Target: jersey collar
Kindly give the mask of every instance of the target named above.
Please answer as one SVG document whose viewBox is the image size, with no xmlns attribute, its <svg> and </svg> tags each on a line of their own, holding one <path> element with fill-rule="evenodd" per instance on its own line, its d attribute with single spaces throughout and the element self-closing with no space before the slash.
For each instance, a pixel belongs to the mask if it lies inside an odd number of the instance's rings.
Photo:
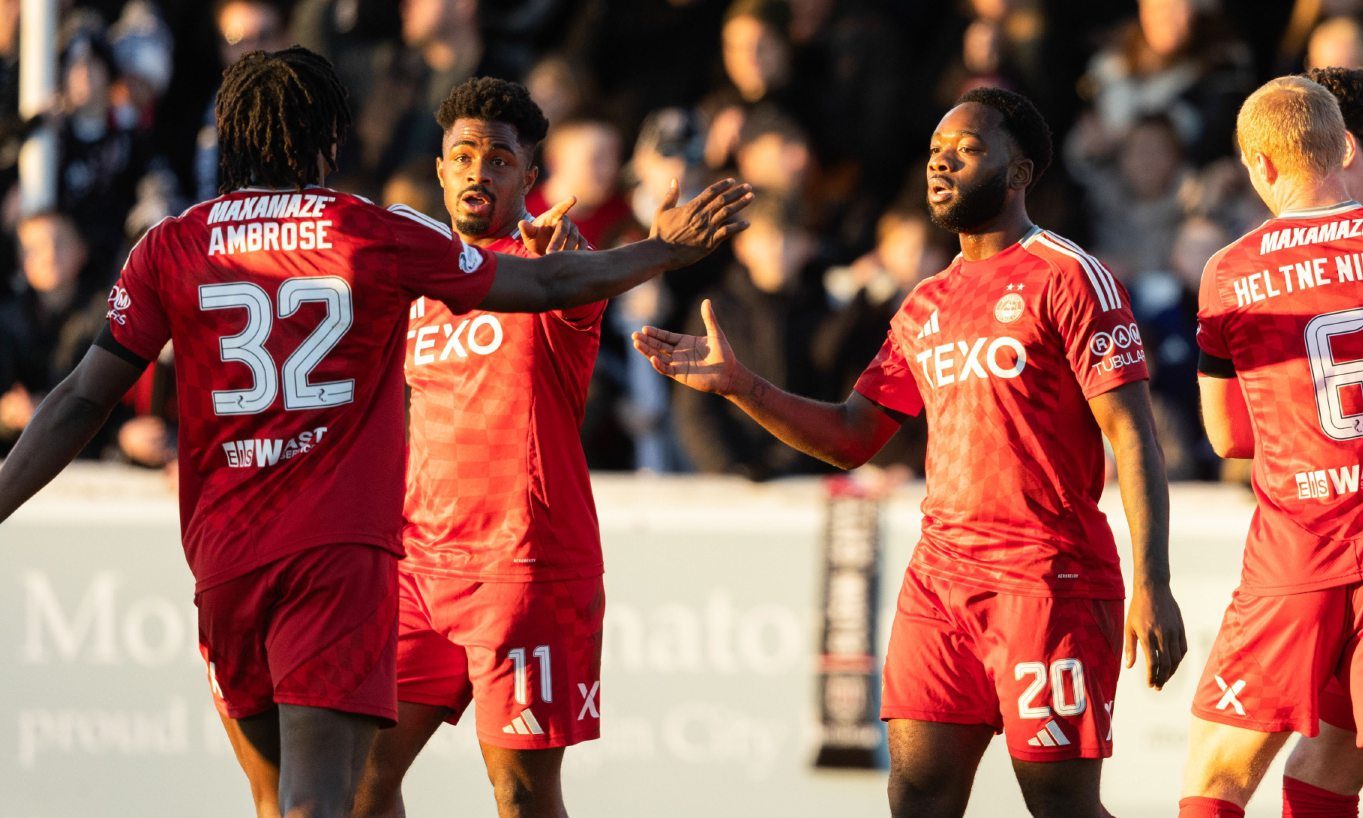
<svg viewBox="0 0 1363 818">
<path fill-rule="evenodd" d="M 1341 203 L 1319 207 L 1289 210 L 1281 212 L 1276 218 L 1283 219 L 1307 219 L 1339 214 L 1361 206 L 1357 200 L 1351 199 Z"/>
</svg>

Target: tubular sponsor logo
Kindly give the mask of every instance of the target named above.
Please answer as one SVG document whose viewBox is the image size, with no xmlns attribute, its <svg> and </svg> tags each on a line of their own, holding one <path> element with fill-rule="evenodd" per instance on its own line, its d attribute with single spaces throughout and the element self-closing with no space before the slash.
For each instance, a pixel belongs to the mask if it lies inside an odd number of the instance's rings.
<svg viewBox="0 0 1363 818">
<path fill-rule="evenodd" d="M 226 442 L 222 444 L 227 460 L 227 465 L 232 468 L 258 468 L 277 465 L 281 460 L 286 461 L 310 451 L 320 443 L 329 428 L 322 426 L 309 431 L 305 431 L 291 439 L 251 439 Z"/>
<path fill-rule="evenodd" d="M 1100 331 L 1093 334 L 1088 342 L 1088 350 L 1090 354 L 1101 359 L 1091 368 L 1109 372 L 1146 361 L 1142 340 L 1138 325 L 1134 323 L 1119 325 L 1110 331 Z"/>
<path fill-rule="evenodd" d="M 131 306 L 131 298 L 126 289 L 116 284 L 112 289 L 108 297 L 109 310 L 106 314 L 106 318 L 115 321 L 121 325 L 125 325 L 127 319 L 125 313 Z"/>
<path fill-rule="evenodd" d="M 1303 471 L 1295 475 L 1298 500 L 1316 499 L 1325 500 L 1359 492 L 1360 464 L 1343 467 Z"/>
<path fill-rule="evenodd" d="M 1017 378 L 1025 369 L 1027 357 L 1023 343 L 1011 337 L 1003 336 L 996 338 L 977 338 L 970 342 L 964 340 L 932 347 L 917 354 L 916 358 L 927 380 L 937 388 L 978 378 L 982 380 L 991 376 L 1004 379 Z"/>
</svg>

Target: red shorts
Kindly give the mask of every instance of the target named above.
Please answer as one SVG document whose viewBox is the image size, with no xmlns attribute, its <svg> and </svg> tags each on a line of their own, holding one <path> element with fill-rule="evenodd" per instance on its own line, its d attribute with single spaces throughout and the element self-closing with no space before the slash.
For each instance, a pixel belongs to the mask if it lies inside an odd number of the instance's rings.
<svg viewBox="0 0 1363 818">
<path fill-rule="evenodd" d="M 559 748 L 600 737 L 600 669 L 605 597 L 602 577 L 562 581 L 524 582 L 489 582 L 402 572 L 399 578 L 398 697 L 400 701 L 450 708 L 449 723 L 456 723 L 471 701 L 475 704 L 476 731 L 481 742 L 509 749 Z"/>
<path fill-rule="evenodd" d="M 1202 719 L 1263 732 L 1295 731 L 1309 737 L 1318 734 L 1318 719 L 1352 730 L 1357 713 L 1352 704 L 1363 699 L 1363 659 L 1357 648 L 1363 628 L 1363 582 L 1289 595 L 1259 596 L 1237 590 L 1227 610 L 1194 698 L 1193 713 Z"/>
<path fill-rule="evenodd" d="M 1011 756 L 1025 762 L 1109 757 L 1112 752 L 1111 718 L 1119 669 L 1123 601 L 1021 596 L 974 588 L 924 575 L 911 567 L 906 572 L 894 620 L 884 672 L 881 718 L 964 724 L 985 724 L 1004 734 Z"/>
<path fill-rule="evenodd" d="M 219 712 L 236 720 L 261 713 L 279 704 L 302 705 L 373 716 L 390 725 L 396 721 L 395 672 L 397 602 L 397 558 L 389 552 L 366 544 L 323 545 L 289 555 L 232 580 L 197 593 L 200 650 L 208 665 L 209 680 Z"/>
</svg>

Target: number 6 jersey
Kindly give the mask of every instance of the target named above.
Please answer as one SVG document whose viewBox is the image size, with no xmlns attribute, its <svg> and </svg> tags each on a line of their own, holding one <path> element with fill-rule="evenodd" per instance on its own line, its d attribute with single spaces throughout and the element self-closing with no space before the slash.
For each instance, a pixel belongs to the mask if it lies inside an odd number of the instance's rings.
<svg viewBox="0 0 1363 818">
<path fill-rule="evenodd" d="M 153 360 L 169 339 L 173 344 L 180 413 L 179 465 L 182 540 L 197 590 L 234 578 L 290 553 L 328 543 L 365 543 L 400 554 L 405 450 L 402 365 L 409 304 L 418 295 L 439 299 L 457 313 L 475 307 L 491 288 L 496 258 L 453 237 L 448 227 L 400 205 L 387 211 L 361 198 L 330 189 L 311 187 L 301 190 L 244 189 L 198 205 L 157 225 L 134 247 L 109 298 L 108 324 L 114 341 L 138 358 Z"/>
<path fill-rule="evenodd" d="M 1201 373 L 1214 377 L 1239 377 L 1255 435 L 1253 483 L 1258 503 L 1246 544 L 1242 590 L 1259 595 L 1292 593 L 1346 584 L 1363 578 L 1363 507 L 1359 494 L 1359 473 L 1363 452 L 1363 206 L 1350 202 L 1330 208 L 1282 213 L 1219 252 L 1207 263 L 1201 283 L 1197 340 L 1202 350 Z"/>
</svg>

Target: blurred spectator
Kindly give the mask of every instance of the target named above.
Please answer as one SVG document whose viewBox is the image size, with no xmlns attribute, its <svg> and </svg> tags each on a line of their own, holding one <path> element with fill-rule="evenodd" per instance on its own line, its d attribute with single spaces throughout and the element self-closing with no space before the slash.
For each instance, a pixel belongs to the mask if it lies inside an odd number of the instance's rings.
<svg viewBox="0 0 1363 818">
<path fill-rule="evenodd" d="M 1092 231 L 1091 245 L 1095 253 L 1113 266 L 1124 280 L 1148 270 L 1168 269 L 1168 251 L 1183 214 L 1178 191 L 1184 175 L 1182 144 L 1172 120 L 1155 113 L 1138 119 L 1125 138 L 1114 144 L 1103 139 L 1095 119 L 1082 121 L 1065 147 L 1070 172 L 1085 190 Z"/>
<path fill-rule="evenodd" d="M 151 0 L 129 0 L 108 33 L 119 74 L 113 93 L 116 110 L 123 112 L 118 116 L 132 118 L 141 130 L 150 129 L 157 103 L 169 87 L 171 81 L 173 44 L 169 30 Z"/>
<path fill-rule="evenodd" d="M 1133 282 L 1130 288 L 1133 312 L 1141 329 L 1151 375 L 1150 388 L 1170 479 L 1210 479 L 1216 476 L 1218 459 L 1203 437 L 1196 391 L 1190 386 L 1196 383 L 1198 350 L 1196 340 L 1198 292 L 1203 268 L 1210 258 L 1234 238 L 1213 220 L 1196 215 L 1186 220 L 1178 229 L 1171 253 L 1171 269 L 1148 272 Z"/>
<path fill-rule="evenodd" d="M 445 206 L 442 191 L 434 169 L 434 163 L 428 159 L 414 159 L 402 167 L 387 180 L 382 190 L 381 204 L 385 207 L 395 204 L 404 204 L 444 224 L 450 223 L 450 215 Z"/>
<path fill-rule="evenodd" d="M 603 117 L 585 114 L 564 121 L 552 127 L 543 147 L 544 172 L 548 177 L 526 197 L 526 206 L 534 214 L 542 214 L 560 201 L 576 195 L 577 202 L 569 214 L 587 240 L 597 249 L 605 249 L 643 237 L 646 233 L 634 220 L 629 202 L 619 189 L 622 161 L 622 137 L 618 128 Z"/>
<path fill-rule="evenodd" d="M 368 96 L 375 51 L 382 43 L 398 40 L 401 30 L 400 3 L 389 0 L 298 0 L 291 15 L 291 40 L 323 55 L 333 62 L 339 79 L 351 93 L 352 106 Z"/>
<path fill-rule="evenodd" d="M 802 226 L 802 219 L 791 202 L 760 194 L 746 214 L 751 227 L 734 238 L 735 263 L 720 286 L 707 294 L 738 358 L 779 388 L 817 397 L 828 397 L 828 385 L 819 378 L 810 359 L 811 339 L 828 312 L 822 291 L 805 283 L 810 280 L 806 267 L 814 258 L 817 242 Z M 725 399 L 683 388 L 673 394 L 678 440 L 697 472 L 735 474 L 758 480 L 825 470 L 821 464 L 782 444 Z M 694 309 L 685 332 L 705 335 L 698 308 Z"/>
<path fill-rule="evenodd" d="M 69 19 L 64 27 L 60 66 L 62 86 L 62 112 L 59 134 L 60 169 L 58 206 L 80 225 L 93 258 L 101 262 L 90 272 L 105 286 L 113 271 L 107 268 L 123 244 L 123 221 L 135 198 L 135 186 L 146 166 L 146 141 L 136 120 L 117 116 L 111 93 L 115 75 L 114 56 L 97 19 L 82 14 Z"/>
<path fill-rule="evenodd" d="M 339 164 L 353 187 L 371 191 L 404 163 L 418 157 L 434 157 L 438 152 L 442 134 L 432 114 L 452 87 L 473 76 L 519 77 L 500 60 L 498 51 L 486 46 L 478 26 L 478 0 L 401 0 L 401 42 L 381 45 L 375 53 L 370 82 L 361 91 L 355 108 L 354 143 Z"/>
<path fill-rule="evenodd" d="M 1305 69 L 1333 67 L 1356 68 L 1363 67 L 1363 28 L 1355 18 L 1340 16 L 1327 19 L 1314 29 L 1308 42 Z"/>
<path fill-rule="evenodd" d="M 1219 17 L 1198 8 L 1196 0 L 1140 0 L 1138 18 L 1124 26 L 1115 42 L 1094 57 L 1084 81 L 1102 128 L 1120 139 L 1144 114 L 1163 112 L 1175 123 L 1192 160 L 1201 164 L 1230 150 L 1235 114 L 1252 84 L 1249 50 L 1243 44 L 1225 34 Z"/>
<path fill-rule="evenodd" d="M 278 50 L 287 46 L 285 16 L 281 7 L 271 0 L 218 0 L 214 6 L 214 20 L 218 38 L 218 51 L 222 66 L 229 66 L 250 50 Z M 195 175 L 194 197 L 198 202 L 218 196 L 218 156 L 215 93 L 209 101 L 198 137 L 194 163 Z"/>
<path fill-rule="evenodd" d="M 814 158 L 808 136 L 798 123 L 770 105 L 756 108 L 746 117 L 739 134 L 735 152 L 735 163 L 739 177 L 767 194 L 796 199 L 803 198 L 814 168 Z"/>
<path fill-rule="evenodd" d="M 932 229 L 919 201 L 902 199 L 877 220 L 875 248 L 849 265 L 832 267 L 824 274 L 823 287 L 832 310 L 811 341 L 811 360 L 822 380 L 829 385 L 830 399 L 840 399 L 850 394 L 857 379 L 884 344 L 891 320 L 911 290 L 919 281 L 944 269 L 954 251 L 947 246 L 946 233 Z M 916 475 L 923 475 L 926 446 L 926 424 L 921 415 L 907 420 L 897 434 L 871 460 L 881 466 L 904 464 Z"/>
<path fill-rule="evenodd" d="M 43 396 L 76 366 L 101 327 L 105 312 L 103 292 L 98 293 L 82 273 L 89 259 L 89 251 L 71 217 L 51 210 L 22 218 L 17 230 L 21 268 L 25 285 L 16 298 L 0 307 L 0 394 L 4 395 L 0 416 L 0 435 L 11 444 Z"/>
<path fill-rule="evenodd" d="M 551 55 L 538 62 L 528 75 L 525 83 L 532 97 L 552 126 L 557 124 L 582 107 L 590 94 L 586 84 L 586 73 L 562 55 Z"/>
</svg>

